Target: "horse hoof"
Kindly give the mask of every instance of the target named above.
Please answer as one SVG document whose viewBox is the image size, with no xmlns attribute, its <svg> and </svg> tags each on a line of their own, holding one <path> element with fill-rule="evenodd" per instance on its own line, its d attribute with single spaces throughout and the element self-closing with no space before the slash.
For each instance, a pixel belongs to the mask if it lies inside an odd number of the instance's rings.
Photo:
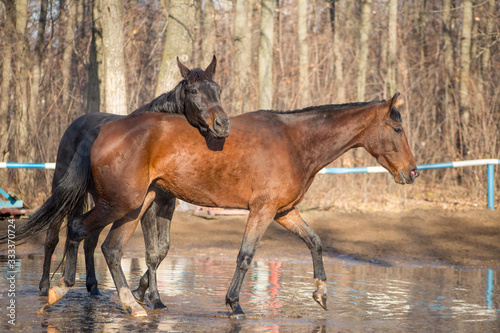
<svg viewBox="0 0 500 333">
<path fill-rule="evenodd" d="M 144 301 L 144 296 L 143 294 L 138 294 L 140 293 L 136 290 L 134 290 L 133 289 L 132 294 L 135 299 L 139 304 L 143 305 L 147 304 Z M 141 296 L 142 295 L 142 298 Z"/>
<path fill-rule="evenodd" d="M 102 295 L 99 290 L 97 286 L 98 285 L 94 286 L 90 288 L 88 288 L 88 294 L 91 296 L 102 296 Z"/>
<path fill-rule="evenodd" d="M 40 296 L 48 296 L 48 289 L 42 289 L 44 290 L 40 290 L 39 293 Z"/>
<path fill-rule="evenodd" d="M 246 319 L 246 315 L 243 313 L 234 313 L 230 315 L 230 319 L 238 320 L 242 320 Z"/>
<path fill-rule="evenodd" d="M 153 304 L 153 309 L 167 309 L 167 306 L 160 301 L 157 302 Z"/>
<path fill-rule="evenodd" d="M 316 302 L 325 310 L 327 310 L 326 301 L 327 303 L 327 295 L 325 294 L 313 293 L 313 297 Z"/>
<path fill-rule="evenodd" d="M 131 315 L 134 317 L 146 317 L 148 316 L 147 312 L 143 309 L 139 310 L 132 311 Z"/>
<path fill-rule="evenodd" d="M 48 304 L 50 305 L 54 304 L 60 300 L 62 298 L 58 296 L 56 291 L 56 287 L 54 285 L 48 292 Z"/>
</svg>

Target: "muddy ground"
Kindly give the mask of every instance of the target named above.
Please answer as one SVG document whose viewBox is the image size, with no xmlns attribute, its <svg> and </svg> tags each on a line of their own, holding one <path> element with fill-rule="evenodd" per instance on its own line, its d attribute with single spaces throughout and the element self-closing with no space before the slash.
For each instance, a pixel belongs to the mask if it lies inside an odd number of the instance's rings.
<svg viewBox="0 0 500 333">
<path fill-rule="evenodd" d="M 405 212 L 343 213 L 328 211 L 315 211 L 303 212 L 302 216 L 321 238 L 325 256 L 345 256 L 353 260 L 384 262 L 403 262 L 431 264 L 500 267 L 500 210 L 493 211 L 476 209 L 468 211 L 416 210 Z M 189 213 L 176 212 L 171 231 L 171 248 L 170 253 L 175 255 L 222 254 L 236 257 L 240 245 L 246 222 L 246 216 L 219 216 L 215 219 L 207 219 Z M 274 222 L 265 234 L 258 248 L 257 255 L 272 259 L 300 257 L 309 252 L 302 241 Z M 141 231 L 139 227 L 127 247 L 126 256 L 143 256 L 144 249 Z M 26 245 L 16 247 L 19 254 L 38 252 L 43 252 L 44 233 Z M 103 241 L 107 232 L 102 232 L 100 241 Z M 60 241 L 59 252 L 64 242 Z"/>
</svg>

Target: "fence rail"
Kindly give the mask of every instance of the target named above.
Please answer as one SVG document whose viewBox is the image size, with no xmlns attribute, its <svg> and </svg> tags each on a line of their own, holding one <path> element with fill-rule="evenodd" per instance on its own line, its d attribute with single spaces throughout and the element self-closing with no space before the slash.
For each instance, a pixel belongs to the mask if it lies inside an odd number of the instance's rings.
<svg viewBox="0 0 500 333">
<path fill-rule="evenodd" d="M 481 159 L 479 160 L 475 160 L 459 161 L 439 163 L 417 165 L 418 170 L 422 170 L 452 168 L 487 165 L 487 207 L 494 211 L 494 165 L 500 165 L 500 159 Z M 387 172 L 387 170 L 380 166 L 371 166 L 369 167 L 341 168 L 325 168 L 319 171 L 320 174 L 339 174 L 362 173 L 380 173 Z M 55 163 L 28 163 L 6 162 L 0 162 L 0 168 L 24 168 L 47 169 L 55 169 Z"/>
<path fill-rule="evenodd" d="M 461 167 L 480 166 L 487 165 L 487 207 L 492 210 L 494 210 L 494 165 L 500 165 L 500 159 L 481 159 L 479 160 L 458 161 L 439 163 L 417 165 L 418 171 L 432 169 L 455 168 Z M 386 169 L 380 166 L 374 166 L 372 167 L 340 168 L 324 168 L 318 173 L 327 174 L 338 174 L 361 173 L 377 173 L 388 172 Z"/>
</svg>

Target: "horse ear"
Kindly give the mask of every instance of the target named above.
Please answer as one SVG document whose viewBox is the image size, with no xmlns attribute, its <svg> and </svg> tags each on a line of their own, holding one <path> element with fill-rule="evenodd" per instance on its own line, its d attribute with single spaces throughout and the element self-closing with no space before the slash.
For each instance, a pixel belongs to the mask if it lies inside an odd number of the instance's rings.
<svg viewBox="0 0 500 333">
<path fill-rule="evenodd" d="M 217 59 L 216 61 L 216 57 L 214 54 L 212 61 L 205 70 L 206 74 L 212 79 L 215 74 Z"/>
<path fill-rule="evenodd" d="M 392 97 L 390 105 L 390 108 L 388 109 L 391 109 L 397 105 L 397 102 L 399 98 L 400 94 L 399 92 L 395 92 L 397 93 Z"/>
<path fill-rule="evenodd" d="M 182 63 L 177 56 L 177 63 L 181 74 L 183 78 L 183 79 L 187 80 L 191 71 L 190 69 L 183 64 Z"/>
<path fill-rule="evenodd" d="M 401 122 L 401 116 L 399 112 L 396 107 L 400 94 L 398 91 L 387 103 L 389 104 L 388 110 L 385 117 L 393 119 L 393 120 Z"/>
<path fill-rule="evenodd" d="M 400 95 L 400 94 L 398 91 L 391 99 L 386 102 L 386 104 L 388 107 L 387 111 L 388 110 L 387 114 L 389 115 L 392 109 L 396 106 L 398 99 Z"/>
</svg>

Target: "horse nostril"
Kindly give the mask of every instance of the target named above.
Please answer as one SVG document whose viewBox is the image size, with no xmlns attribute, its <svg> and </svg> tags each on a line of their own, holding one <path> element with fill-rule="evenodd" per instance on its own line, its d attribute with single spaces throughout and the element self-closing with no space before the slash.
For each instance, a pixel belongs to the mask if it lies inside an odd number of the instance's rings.
<svg viewBox="0 0 500 333">
<path fill-rule="evenodd" d="M 219 119 L 221 118 L 216 118 L 214 121 L 214 127 L 219 127 L 219 128 L 223 126 L 223 124 L 221 120 Z"/>
<path fill-rule="evenodd" d="M 413 180 L 419 176 L 419 173 L 417 169 L 415 168 L 411 170 L 410 173 L 411 180 Z"/>
</svg>

